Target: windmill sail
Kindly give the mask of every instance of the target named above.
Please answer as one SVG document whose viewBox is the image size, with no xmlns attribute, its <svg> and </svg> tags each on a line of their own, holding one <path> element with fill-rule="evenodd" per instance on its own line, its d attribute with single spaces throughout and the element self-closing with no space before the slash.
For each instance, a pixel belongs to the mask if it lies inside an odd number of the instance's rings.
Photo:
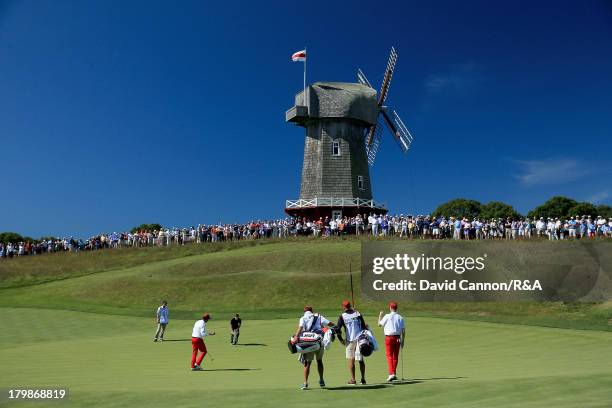
<svg viewBox="0 0 612 408">
<path fill-rule="evenodd" d="M 391 50 L 386 70 L 384 76 L 379 96 L 379 106 L 382 107 L 387 97 L 391 81 L 397 60 L 398 55 L 393 46 Z"/>
<path fill-rule="evenodd" d="M 366 149 L 368 161 L 369 165 L 373 165 L 379 148 L 381 143 L 381 136 L 382 128 L 381 126 L 373 125 L 368 132 L 372 134 L 372 142 L 368 144 L 368 139 L 366 139 Z"/>
<path fill-rule="evenodd" d="M 358 69 L 357 74 L 357 78 L 359 83 L 370 88 L 373 88 L 371 84 L 361 69 Z"/>
<path fill-rule="evenodd" d="M 413 140 L 413 137 L 395 110 L 388 110 L 384 104 L 387 98 L 394 71 L 397 61 L 398 55 L 394 47 L 392 47 L 378 97 L 378 104 L 379 112 L 378 114 L 382 116 L 387 127 L 395 139 L 400 149 L 405 153 L 409 150 Z M 369 164 L 373 166 L 381 140 L 382 127 L 379 122 L 369 128 L 366 133 L 365 140 L 367 155 Z M 358 69 L 357 76 L 359 83 L 372 88 L 370 83 L 361 69 Z"/>
<path fill-rule="evenodd" d="M 390 132 L 394 137 L 400 148 L 405 154 L 409 149 L 413 140 L 412 136 L 395 110 L 392 110 L 391 118 L 384 109 L 381 112 L 384 118 L 388 128 Z"/>
</svg>

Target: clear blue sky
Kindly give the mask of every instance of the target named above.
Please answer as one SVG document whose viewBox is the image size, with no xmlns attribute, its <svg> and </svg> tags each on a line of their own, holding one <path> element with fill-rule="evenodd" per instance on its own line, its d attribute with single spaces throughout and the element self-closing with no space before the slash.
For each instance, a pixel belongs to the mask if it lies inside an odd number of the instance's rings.
<svg viewBox="0 0 612 408">
<path fill-rule="evenodd" d="M 388 102 L 396 108 L 416 138 L 412 149 L 405 157 L 387 134 L 372 172 L 375 199 L 386 202 L 392 212 L 428 213 L 439 203 L 455 197 L 506 201 L 524 213 L 555 194 L 607 204 L 612 202 L 612 5 L 609 1 L 493 2 L 488 1 L 388 2 L 304 2 L 114 1 L 12 1 L 0 0 L 0 157 L 2 176 L 0 191 L 0 230 L 32 235 L 86 235 L 104 231 L 121 230 L 145 222 L 159 222 L 167 226 L 281 217 L 285 200 L 298 197 L 304 138 L 303 131 L 284 122 L 284 114 L 302 85 L 302 64 L 289 62 L 289 55 L 307 45 L 309 81 L 354 81 L 356 68 L 361 67 L 378 89 L 391 45 L 400 52 Z"/>
</svg>

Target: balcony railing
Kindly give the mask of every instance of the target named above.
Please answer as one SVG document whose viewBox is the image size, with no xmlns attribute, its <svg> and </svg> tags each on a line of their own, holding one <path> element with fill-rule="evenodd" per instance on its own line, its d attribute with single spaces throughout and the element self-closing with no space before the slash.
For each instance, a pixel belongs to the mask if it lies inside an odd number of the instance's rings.
<svg viewBox="0 0 612 408">
<path fill-rule="evenodd" d="M 304 199 L 292 200 L 286 200 L 286 209 L 292 209 L 314 207 L 365 207 L 382 209 L 386 209 L 385 204 L 376 202 L 372 199 L 350 198 L 321 197 L 317 198 Z"/>
</svg>

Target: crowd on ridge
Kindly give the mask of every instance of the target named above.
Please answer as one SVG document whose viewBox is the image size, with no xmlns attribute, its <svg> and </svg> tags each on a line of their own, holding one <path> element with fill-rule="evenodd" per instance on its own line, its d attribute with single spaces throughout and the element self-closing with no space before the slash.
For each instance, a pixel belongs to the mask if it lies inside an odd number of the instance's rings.
<svg viewBox="0 0 612 408">
<path fill-rule="evenodd" d="M 520 239 L 543 238 L 551 240 L 612 238 L 612 217 L 608 219 L 601 216 L 593 217 L 587 215 L 564 218 L 505 218 L 489 219 L 422 216 L 402 215 L 372 215 L 366 216 L 345 217 L 334 219 L 322 217 L 317 220 L 297 219 L 290 218 L 267 221 L 254 221 L 244 224 L 201 225 L 184 228 L 163 228 L 159 230 L 100 234 L 84 240 L 72 237 L 48 239 L 37 242 L 0 242 L 0 259 L 57 252 L 77 252 L 83 250 L 96 250 L 109 248 L 184 245 L 188 243 L 201 243 L 250 239 L 280 239 L 298 236 L 312 236 L 316 238 L 350 235 L 365 235 L 379 237 L 392 237 L 412 239 L 462 239 L 466 240 L 479 239 Z"/>
</svg>

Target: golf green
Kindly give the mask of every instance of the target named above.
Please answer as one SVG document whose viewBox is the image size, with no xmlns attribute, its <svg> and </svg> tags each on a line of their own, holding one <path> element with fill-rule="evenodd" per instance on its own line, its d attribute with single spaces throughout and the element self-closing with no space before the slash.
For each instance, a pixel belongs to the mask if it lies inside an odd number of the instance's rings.
<svg viewBox="0 0 612 408">
<path fill-rule="evenodd" d="M 377 351 L 367 359 L 367 386 L 347 386 L 348 372 L 342 346 L 335 342 L 325 356 L 325 378 L 328 387 L 322 391 L 317 384 L 316 369 L 311 376 L 311 391 L 300 391 L 302 369 L 295 355 L 290 355 L 286 347 L 286 340 L 295 327 L 300 310 L 292 320 L 244 320 L 239 346 L 229 345 L 228 322 L 212 319 L 208 328 L 217 331 L 217 335 L 206 340 L 210 355 L 204 361 L 202 373 L 189 371 L 191 321 L 170 321 L 164 343 L 153 343 L 154 319 L 54 310 L 11 308 L 2 308 L 3 333 L 0 349 L 2 372 L 0 387 L 69 387 L 70 393 L 69 406 L 149 407 L 160 406 L 200 407 L 205 406 L 268 406 L 320 404 L 337 407 L 367 406 L 472 407 L 608 407 L 612 406 L 612 333 L 430 318 L 409 318 L 407 324 L 408 337 L 404 358 L 404 377 L 410 380 L 396 385 L 387 385 L 384 351 Z M 14 402 L 6 405 L 40 407 L 41 403 Z M 376 327 L 375 334 L 382 341 L 381 330 Z M 366 316 L 366 321 L 374 323 L 375 316 Z"/>
</svg>

